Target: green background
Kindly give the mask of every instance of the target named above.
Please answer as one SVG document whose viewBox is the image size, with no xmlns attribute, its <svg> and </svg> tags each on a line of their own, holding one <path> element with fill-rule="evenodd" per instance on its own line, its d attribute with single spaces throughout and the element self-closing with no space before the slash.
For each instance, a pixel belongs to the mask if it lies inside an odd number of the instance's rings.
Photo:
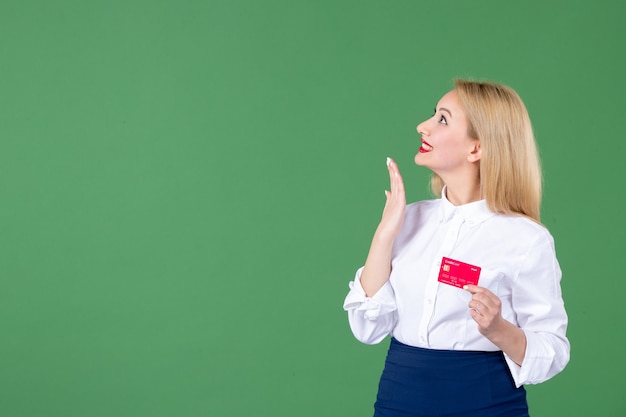
<svg viewBox="0 0 626 417">
<path fill-rule="evenodd" d="M 331 1 L 327 0 L 221 1 L 110 0 L 106 1 L 1 1 L 0 13 L 0 416 L 370 416 L 387 345 L 365 346 L 353 339 L 341 306 L 354 272 L 363 262 L 381 211 L 387 186 L 385 156 L 395 157 L 403 172 L 410 201 L 429 198 L 427 171 L 412 164 L 419 143 L 414 125 L 426 118 L 457 76 L 496 80 L 512 86 L 523 97 L 531 114 L 544 165 L 545 189 L 542 220 L 554 235 L 563 272 L 562 288 L 570 318 L 571 361 L 565 371 L 544 384 L 528 387 L 532 416 L 626 416 L 624 348 L 624 141 L 626 13 L 621 1 Z"/>
</svg>

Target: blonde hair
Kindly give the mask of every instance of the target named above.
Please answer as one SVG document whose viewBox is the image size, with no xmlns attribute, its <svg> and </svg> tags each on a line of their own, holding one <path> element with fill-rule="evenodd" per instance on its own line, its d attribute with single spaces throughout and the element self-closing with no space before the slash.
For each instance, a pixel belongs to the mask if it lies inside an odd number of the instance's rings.
<svg viewBox="0 0 626 417">
<path fill-rule="evenodd" d="M 466 113 L 468 124 L 468 136 L 479 139 L 481 148 L 481 155 L 479 172 L 481 193 L 491 211 L 506 214 L 522 214 L 540 223 L 540 211 L 542 188 L 542 179 L 540 163 L 530 120 L 526 107 L 516 92 L 507 86 L 491 82 L 481 82 L 462 80 L 455 80 L 455 87 L 460 103 Z M 440 195 L 444 184 L 439 175 L 433 174 L 431 181 L 431 187 L 435 195 Z"/>
</svg>

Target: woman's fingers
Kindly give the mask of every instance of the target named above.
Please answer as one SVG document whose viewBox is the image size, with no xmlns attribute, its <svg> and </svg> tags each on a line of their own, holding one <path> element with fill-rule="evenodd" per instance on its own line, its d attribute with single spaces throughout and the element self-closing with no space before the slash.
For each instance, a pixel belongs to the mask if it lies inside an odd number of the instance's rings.
<svg viewBox="0 0 626 417">
<path fill-rule="evenodd" d="M 404 192 L 404 188 L 403 181 L 398 168 L 397 164 L 392 159 L 388 157 L 387 160 L 387 164 L 389 172 L 390 178 L 390 185 L 392 194 L 396 194 L 403 197 Z"/>
<path fill-rule="evenodd" d="M 490 333 L 497 327 L 501 320 L 501 300 L 492 292 L 486 288 L 473 285 L 467 285 L 463 288 L 471 293 L 472 297 L 468 305 L 470 309 L 470 313 L 474 320 L 478 323 L 480 332 L 484 334 Z"/>
<path fill-rule="evenodd" d="M 403 181 L 398 168 L 395 162 L 391 158 L 387 158 L 387 164 L 390 177 L 390 195 L 387 196 L 392 198 L 392 202 L 398 202 L 405 201 L 404 188 Z"/>
<path fill-rule="evenodd" d="M 404 218 L 404 213 L 406 205 L 406 200 L 402 178 L 396 163 L 391 158 L 387 158 L 387 165 L 390 177 L 390 191 L 385 191 L 386 201 L 380 226 L 382 230 L 387 232 L 394 236 L 398 233 L 402 225 Z"/>
<path fill-rule="evenodd" d="M 391 192 L 395 192 L 395 183 L 394 185 L 395 179 L 395 175 L 393 165 L 393 161 L 388 157 L 386 162 L 389 174 L 390 184 L 390 188 Z"/>
</svg>

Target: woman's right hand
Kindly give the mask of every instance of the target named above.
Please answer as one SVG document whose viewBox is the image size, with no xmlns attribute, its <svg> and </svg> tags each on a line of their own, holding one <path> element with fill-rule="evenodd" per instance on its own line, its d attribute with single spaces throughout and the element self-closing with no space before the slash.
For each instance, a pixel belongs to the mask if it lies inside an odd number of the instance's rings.
<svg viewBox="0 0 626 417">
<path fill-rule="evenodd" d="M 390 191 L 385 190 L 386 200 L 381 221 L 377 230 L 377 234 L 381 234 L 383 238 L 395 239 L 401 228 L 403 223 L 406 205 L 406 198 L 403 181 L 397 165 L 391 158 L 387 158 L 387 163 L 390 179 Z"/>
<path fill-rule="evenodd" d="M 375 233 L 365 265 L 360 278 L 360 283 L 367 296 L 372 296 L 388 281 L 391 271 L 391 264 L 393 243 L 403 224 L 406 204 L 406 200 L 403 182 L 396 163 L 389 157 L 387 163 L 390 179 L 390 187 L 391 191 L 385 191 L 386 201 L 381 221 Z"/>
</svg>

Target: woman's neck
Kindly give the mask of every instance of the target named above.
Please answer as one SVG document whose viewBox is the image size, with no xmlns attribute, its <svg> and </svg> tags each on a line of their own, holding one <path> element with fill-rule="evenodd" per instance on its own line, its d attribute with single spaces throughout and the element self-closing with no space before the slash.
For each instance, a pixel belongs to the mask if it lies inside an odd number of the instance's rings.
<svg viewBox="0 0 626 417">
<path fill-rule="evenodd" d="M 446 197 L 453 205 L 458 206 L 481 200 L 482 198 L 480 188 L 480 184 L 477 182 L 473 184 L 450 184 L 446 183 Z"/>
</svg>

